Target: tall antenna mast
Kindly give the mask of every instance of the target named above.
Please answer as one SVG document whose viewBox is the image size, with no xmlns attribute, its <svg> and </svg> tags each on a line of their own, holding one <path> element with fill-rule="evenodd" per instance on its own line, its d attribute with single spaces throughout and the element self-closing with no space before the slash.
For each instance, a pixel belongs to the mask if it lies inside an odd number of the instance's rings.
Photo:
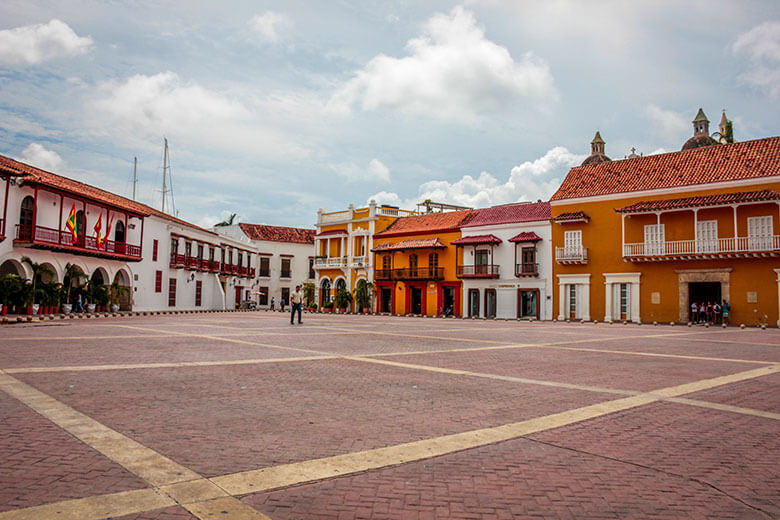
<svg viewBox="0 0 780 520">
<path fill-rule="evenodd" d="M 134 161 L 133 182 L 133 194 L 132 196 L 133 200 L 136 200 L 137 178 L 137 157 L 134 157 Z"/>
<path fill-rule="evenodd" d="M 161 210 L 164 214 L 165 210 L 165 207 L 167 191 L 166 183 L 168 164 L 168 143 L 167 138 L 164 138 L 164 148 L 163 167 L 162 190 L 162 201 Z"/>
</svg>

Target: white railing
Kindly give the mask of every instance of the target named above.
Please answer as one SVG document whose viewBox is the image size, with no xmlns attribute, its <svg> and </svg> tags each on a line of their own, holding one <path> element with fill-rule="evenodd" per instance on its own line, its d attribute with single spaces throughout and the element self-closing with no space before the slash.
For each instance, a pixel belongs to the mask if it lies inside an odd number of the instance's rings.
<svg viewBox="0 0 780 520">
<path fill-rule="evenodd" d="M 555 257 L 557 262 L 579 262 L 584 263 L 588 261 L 588 249 L 583 247 L 556 247 L 556 252 Z"/>
<path fill-rule="evenodd" d="M 315 268 L 336 268 L 345 267 L 347 264 L 347 257 L 330 257 L 326 258 L 315 258 L 314 264 Z"/>
<path fill-rule="evenodd" d="M 396 217 L 400 217 L 411 216 L 417 213 L 413 211 L 394 208 L 379 207 L 376 211 L 377 215 L 386 216 Z"/>
<path fill-rule="evenodd" d="M 682 255 L 700 255 L 730 253 L 742 253 L 772 251 L 780 250 L 780 234 L 771 236 L 736 237 L 700 240 L 692 240 L 638 243 L 628 243 L 623 245 L 623 257 L 631 257 L 671 256 Z"/>
<path fill-rule="evenodd" d="M 348 220 L 352 219 L 352 215 L 350 209 L 345 211 L 328 213 L 321 214 L 319 223 L 336 222 Z"/>
<path fill-rule="evenodd" d="M 368 257 L 364 256 L 356 256 L 352 258 L 351 267 L 366 267 L 368 264 Z"/>
</svg>

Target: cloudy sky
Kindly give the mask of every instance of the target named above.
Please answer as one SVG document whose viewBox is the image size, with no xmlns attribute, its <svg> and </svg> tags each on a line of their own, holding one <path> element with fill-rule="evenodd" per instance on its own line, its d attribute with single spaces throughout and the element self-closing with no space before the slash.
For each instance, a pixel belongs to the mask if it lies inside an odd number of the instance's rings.
<svg viewBox="0 0 780 520">
<path fill-rule="evenodd" d="M 175 202 L 180 217 L 208 226 L 235 212 L 245 222 L 312 227 L 319 207 L 331 212 L 372 200 L 407 207 L 426 198 L 475 207 L 550 197 L 569 168 L 583 160 L 595 131 L 600 130 L 612 159 L 627 156 L 632 147 L 645 154 L 678 150 L 690 134 L 697 109 L 702 106 L 716 129 L 723 108 L 734 122 L 736 139 L 744 140 L 780 134 L 780 1 L 512 1 L 490 0 L 438 1 L 249 1 L 125 2 L 5 0 L 0 4 L 0 153 L 129 196 L 134 156 L 138 158 L 139 200 L 160 207 L 163 136 L 169 139 Z"/>
</svg>

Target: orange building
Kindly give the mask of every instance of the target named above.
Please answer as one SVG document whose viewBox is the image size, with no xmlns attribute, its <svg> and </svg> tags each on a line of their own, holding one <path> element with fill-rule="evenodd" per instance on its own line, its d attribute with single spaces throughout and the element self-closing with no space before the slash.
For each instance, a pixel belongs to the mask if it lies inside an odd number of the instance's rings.
<svg viewBox="0 0 780 520">
<path fill-rule="evenodd" d="M 461 210 L 400 218 L 381 232 L 375 234 L 373 251 L 375 258 L 374 284 L 377 295 L 377 312 L 388 312 L 393 314 L 440 315 L 449 309 L 456 316 L 462 315 L 461 282 L 457 275 L 457 247 L 451 243 L 461 237 L 460 226 L 469 222 L 477 212 L 470 210 Z"/>
<path fill-rule="evenodd" d="M 604 154 L 604 142 L 597 133 L 591 155 L 581 166 L 572 168 L 551 201 L 553 222 L 554 278 L 559 287 L 554 292 L 554 308 L 559 319 L 678 322 L 697 321 L 690 314 L 691 303 L 729 301 L 731 324 L 780 324 L 778 293 L 780 278 L 780 237 L 773 232 L 780 227 L 780 136 L 721 145 L 709 136 L 707 119 L 701 109 L 694 122 L 694 136 L 677 152 L 612 161 Z"/>
</svg>

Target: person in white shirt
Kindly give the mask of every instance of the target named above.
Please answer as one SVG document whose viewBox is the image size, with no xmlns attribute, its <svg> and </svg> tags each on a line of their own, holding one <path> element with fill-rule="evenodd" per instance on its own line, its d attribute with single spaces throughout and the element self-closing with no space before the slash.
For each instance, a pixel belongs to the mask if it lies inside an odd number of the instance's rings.
<svg viewBox="0 0 780 520">
<path fill-rule="evenodd" d="M 298 313 L 298 324 L 302 323 L 301 319 L 302 307 L 303 295 L 301 292 L 301 286 L 297 285 L 294 292 L 290 296 L 291 310 L 291 314 L 290 323 L 294 325 L 294 320 L 296 309 Z"/>
</svg>

